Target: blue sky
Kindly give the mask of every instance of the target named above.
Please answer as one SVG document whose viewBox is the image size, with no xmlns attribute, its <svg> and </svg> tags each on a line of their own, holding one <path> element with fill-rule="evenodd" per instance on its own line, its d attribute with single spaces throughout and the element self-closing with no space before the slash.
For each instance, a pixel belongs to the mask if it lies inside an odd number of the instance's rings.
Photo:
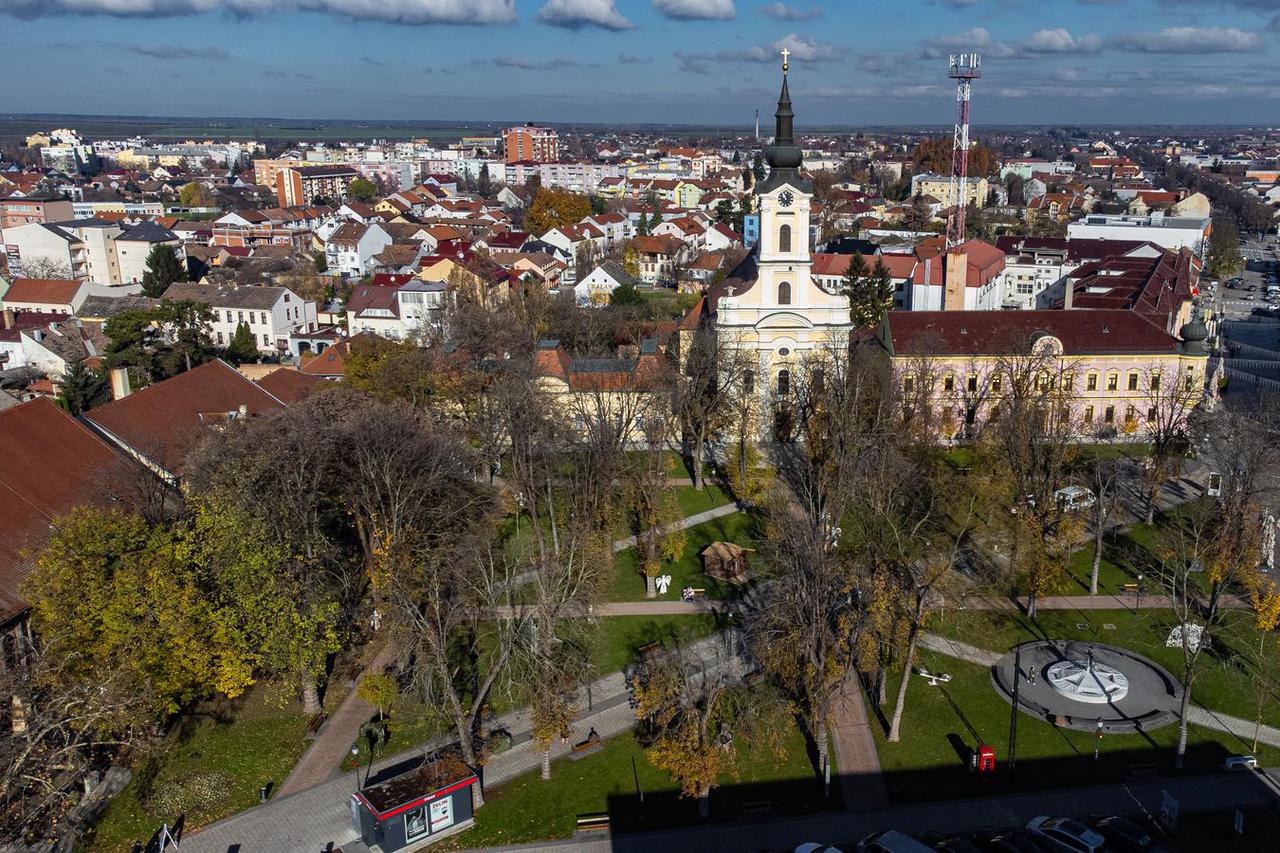
<svg viewBox="0 0 1280 853">
<path fill-rule="evenodd" d="M 754 108 L 770 117 L 778 83 L 778 47 L 790 46 L 798 126 L 950 122 L 953 108 L 946 53 L 971 47 L 984 53 L 984 78 L 975 84 L 974 124 L 1091 122 L 1280 123 L 1280 0 L 640 0 L 0 0 L 0 18 L 12 73 L 2 85 L 4 110 L 18 112 L 437 120 L 723 123 L 749 125 Z"/>
</svg>

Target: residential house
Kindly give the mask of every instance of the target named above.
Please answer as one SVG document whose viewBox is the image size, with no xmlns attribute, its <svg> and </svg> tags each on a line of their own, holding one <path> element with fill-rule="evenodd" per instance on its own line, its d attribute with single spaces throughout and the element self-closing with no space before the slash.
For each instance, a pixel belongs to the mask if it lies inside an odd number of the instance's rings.
<svg viewBox="0 0 1280 853">
<path fill-rule="evenodd" d="M 426 281 L 413 278 L 406 281 L 387 284 L 356 284 L 346 304 L 347 333 L 353 336 L 363 333 L 370 333 L 393 340 L 405 340 L 438 329 L 450 295 L 445 281 Z"/>
<path fill-rule="evenodd" d="M 57 313 L 65 315 L 74 314 L 88 296 L 91 288 L 87 282 L 71 279 L 46 279 L 14 278 L 0 303 L 0 308 L 7 311 Z"/>
<path fill-rule="evenodd" d="M 348 221 L 331 233 L 325 247 L 326 261 L 329 269 L 347 277 L 361 278 L 372 271 L 375 265 L 374 257 L 392 244 L 392 237 L 377 223 L 364 224 Z"/>
<path fill-rule="evenodd" d="M 677 264 L 685 257 L 687 251 L 683 242 L 674 236 L 640 235 L 632 241 L 631 246 L 638 256 L 641 283 L 652 285 L 664 285 L 674 283 Z"/>
<path fill-rule="evenodd" d="M 318 326 L 316 303 L 303 300 L 286 287 L 258 285 L 236 286 L 221 286 L 201 284 L 175 283 L 166 290 L 163 298 L 174 301 L 195 301 L 213 308 L 214 318 L 210 329 L 215 345 L 227 346 L 241 324 L 247 325 L 260 352 L 270 355 L 278 355 L 288 351 L 290 336 L 295 333 L 314 331 Z"/>
<path fill-rule="evenodd" d="M 641 283 L 632 276 L 616 261 L 606 260 L 579 281 L 574 288 L 575 301 L 580 305 L 607 305 L 614 289 L 624 285 L 637 286 Z"/>
</svg>

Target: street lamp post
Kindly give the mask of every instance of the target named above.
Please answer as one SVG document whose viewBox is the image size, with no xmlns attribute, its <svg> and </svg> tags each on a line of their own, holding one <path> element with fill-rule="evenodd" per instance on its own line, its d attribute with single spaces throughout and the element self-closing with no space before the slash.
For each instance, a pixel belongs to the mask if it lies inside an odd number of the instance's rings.
<svg viewBox="0 0 1280 853">
<path fill-rule="evenodd" d="M 355 792 L 358 794 L 361 788 L 360 784 L 359 769 L 359 754 L 358 745 L 353 744 L 350 751 L 355 765 L 356 787 Z"/>
<path fill-rule="evenodd" d="M 1143 579 L 1143 574 L 1139 573 L 1137 576 L 1137 585 L 1135 589 L 1135 615 L 1139 611 L 1141 604 L 1141 599 Z"/>
</svg>

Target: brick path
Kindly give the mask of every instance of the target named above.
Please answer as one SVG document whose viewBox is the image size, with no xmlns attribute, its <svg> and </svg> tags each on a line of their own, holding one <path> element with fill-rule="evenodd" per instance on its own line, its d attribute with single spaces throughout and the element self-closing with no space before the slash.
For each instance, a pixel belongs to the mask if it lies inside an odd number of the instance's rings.
<svg viewBox="0 0 1280 853">
<path fill-rule="evenodd" d="M 341 762 L 346 758 L 359 733 L 360 727 L 372 717 L 376 710 L 360 697 L 354 685 L 340 705 L 319 730 L 315 738 L 274 796 L 282 797 L 290 795 L 330 780 L 339 775 Z M 361 674 L 382 672 L 394 660 L 396 649 L 386 645 Z"/>
<path fill-rule="evenodd" d="M 832 743 L 846 810 L 854 811 L 882 809 L 888 806 L 888 796 L 867 714 L 864 696 L 857 675 L 853 673 L 843 681 L 835 700 L 830 727 Z"/>
<path fill-rule="evenodd" d="M 695 514 L 681 520 L 676 526 L 680 529 L 685 529 L 723 517 L 734 514 L 740 511 L 736 503 L 731 503 Z M 615 553 L 635 547 L 636 543 L 635 535 L 613 542 L 613 549 Z"/>
</svg>

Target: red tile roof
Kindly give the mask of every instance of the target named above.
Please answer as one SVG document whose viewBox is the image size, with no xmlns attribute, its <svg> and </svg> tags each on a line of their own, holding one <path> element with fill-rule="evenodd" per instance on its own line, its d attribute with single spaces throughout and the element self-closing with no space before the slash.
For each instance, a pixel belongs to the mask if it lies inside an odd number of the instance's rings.
<svg viewBox="0 0 1280 853">
<path fill-rule="evenodd" d="M 304 398 L 319 386 L 323 384 L 323 380 L 290 368 L 280 368 L 256 380 L 258 385 L 286 404 L 291 405 Z"/>
<path fill-rule="evenodd" d="M 1015 352 L 1025 348 L 1036 333 L 1047 333 L 1060 339 L 1065 356 L 1120 354 L 1167 354 L 1177 352 L 1178 340 L 1140 314 L 1126 310 L 1030 310 L 1026 311 L 953 311 L 889 312 L 886 316 L 888 338 L 882 329 L 881 340 L 890 342 L 893 355 L 945 355 L 980 356 Z"/>
<path fill-rule="evenodd" d="M 180 476 L 187 457 L 208 429 L 224 423 L 229 415 L 246 405 L 248 416 L 255 416 L 283 408 L 285 403 L 220 360 L 215 360 L 87 412 L 85 418 L 111 439 L 135 452 L 172 475 Z"/>
<path fill-rule="evenodd" d="M 113 480 L 124 476 L 130 463 L 97 436 L 48 399 L 41 398 L 0 412 L 0 451 L 9 462 L 0 466 L 0 501 L 6 509 L 0 515 L 0 623 L 20 614 L 26 606 L 18 593 L 19 584 L 28 575 L 35 561 L 30 553 L 42 547 L 48 537 L 51 522 L 77 505 L 89 503 L 105 504 L 111 501 Z"/>
<path fill-rule="evenodd" d="M 32 303 L 40 303 L 52 305 L 70 304 L 83 285 L 80 280 L 53 279 L 15 278 L 3 298 L 3 302 Z"/>
</svg>

